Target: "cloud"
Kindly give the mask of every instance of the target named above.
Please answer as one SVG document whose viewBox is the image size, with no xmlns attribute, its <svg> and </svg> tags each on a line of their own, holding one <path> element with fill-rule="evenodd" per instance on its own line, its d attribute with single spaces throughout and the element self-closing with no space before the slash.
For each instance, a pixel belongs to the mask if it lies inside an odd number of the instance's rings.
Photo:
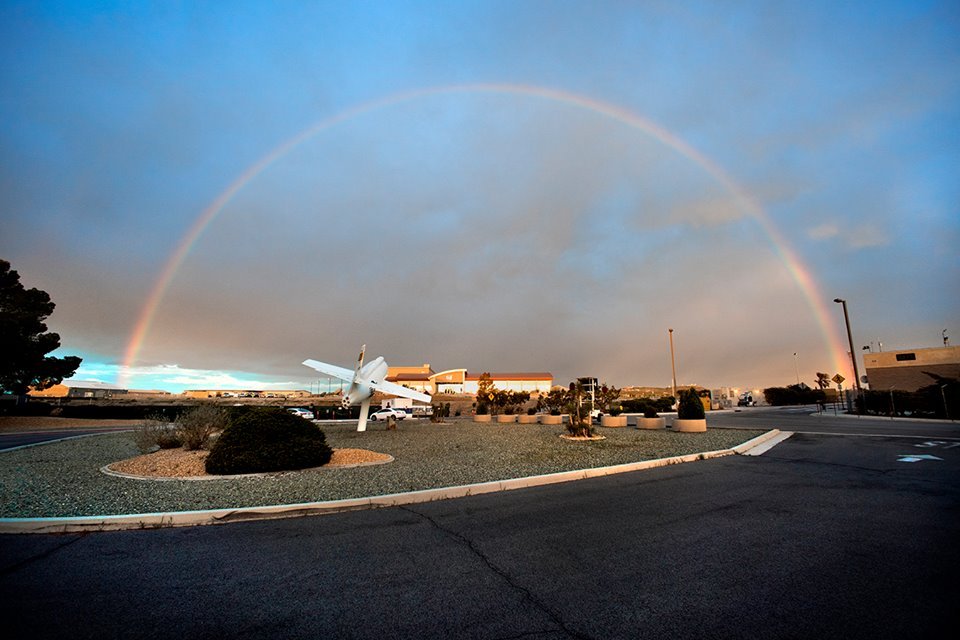
<svg viewBox="0 0 960 640">
<path fill-rule="evenodd" d="M 244 389 L 261 390 L 294 389 L 304 388 L 307 384 L 303 380 L 271 381 L 250 373 L 227 372 L 223 371 L 185 368 L 175 364 L 146 365 L 127 367 L 119 365 L 85 361 L 78 369 L 73 377 L 78 379 L 117 382 L 120 378 L 125 380 L 128 387 L 134 389 L 159 389 L 177 392 L 187 389 Z"/>
<path fill-rule="evenodd" d="M 822 224 L 807 230 L 807 236 L 814 240 L 824 240 L 836 237 L 840 233 L 837 225 L 830 223 L 824 223 Z"/>
</svg>

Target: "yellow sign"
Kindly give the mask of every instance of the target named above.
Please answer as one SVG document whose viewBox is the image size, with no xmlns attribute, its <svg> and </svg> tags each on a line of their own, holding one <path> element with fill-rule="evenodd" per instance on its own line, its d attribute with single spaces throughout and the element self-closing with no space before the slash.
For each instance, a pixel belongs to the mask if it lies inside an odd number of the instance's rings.
<svg viewBox="0 0 960 640">
<path fill-rule="evenodd" d="M 837 384 L 840 385 L 845 379 L 843 376 L 838 373 L 831 379 Z"/>
</svg>

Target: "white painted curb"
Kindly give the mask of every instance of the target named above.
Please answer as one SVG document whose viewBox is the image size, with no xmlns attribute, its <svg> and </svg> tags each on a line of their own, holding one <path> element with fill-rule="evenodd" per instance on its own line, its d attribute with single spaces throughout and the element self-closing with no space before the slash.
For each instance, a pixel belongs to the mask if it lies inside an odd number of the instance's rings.
<svg viewBox="0 0 960 640">
<path fill-rule="evenodd" d="M 351 499 L 280 505 L 162 513 L 40 518 L 0 518 L 0 533 L 55 533 L 143 529 L 216 524 L 220 523 L 296 517 L 384 507 L 399 506 L 552 484 L 617 474 L 745 453 L 780 435 L 781 431 L 774 429 L 734 448 L 590 469 L 585 469 L 475 484 Z"/>
</svg>

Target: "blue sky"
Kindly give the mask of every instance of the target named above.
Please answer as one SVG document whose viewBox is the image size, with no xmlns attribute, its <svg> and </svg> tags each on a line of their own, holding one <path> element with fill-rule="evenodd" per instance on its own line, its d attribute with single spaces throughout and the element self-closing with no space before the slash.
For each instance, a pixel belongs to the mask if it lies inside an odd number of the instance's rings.
<svg viewBox="0 0 960 640">
<path fill-rule="evenodd" d="M 811 275 L 837 333 L 843 330 L 837 295 L 849 301 L 856 347 L 882 341 L 885 348 L 939 346 L 942 329 L 959 336 L 960 144 L 960 11 L 955 3 L 892 2 L 568 3 L 561 2 L 151 3 L 9 3 L 0 8 L 0 256 L 12 262 L 26 285 L 47 289 L 58 306 L 48 324 L 62 336 L 63 352 L 84 356 L 83 378 L 115 379 L 141 310 L 164 265 L 198 216 L 251 165 L 310 126 L 361 104 L 418 89 L 478 83 L 514 84 L 557 90 L 613 106 L 656 123 L 715 163 L 756 202 Z M 680 381 L 707 385 L 766 386 L 795 382 L 794 351 L 804 380 L 835 365 L 809 301 L 754 218 L 700 165 L 642 131 L 577 105 L 520 94 L 465 91 L 431 94 L 361 113 L 311 137 L 248 182 L 203 232 L 169 286 L 130 372 L 130 385 L 145 388 L 310 384 L 304 357 L 348 364 L 362 342 L 394 364 L 430 363 L 437 369 L 552 371 L 560 383 L 578 375 L 595 375 L 616 384 L 669 384 L 668 326 L 674 328 Z"/>
</svg>

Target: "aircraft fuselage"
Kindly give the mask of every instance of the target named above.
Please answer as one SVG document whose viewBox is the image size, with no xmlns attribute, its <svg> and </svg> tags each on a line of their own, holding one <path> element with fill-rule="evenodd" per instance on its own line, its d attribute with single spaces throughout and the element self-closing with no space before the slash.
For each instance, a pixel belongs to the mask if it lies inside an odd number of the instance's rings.
<svg viewBox="0 0 960 640">
<path fill-rule="evenodd" d="M 359 404 L 371 397 L 375 386 L 384 381 L 388 370 L 388 366 L 383 357 L 377 357 L 376 359 L 366 364 L 360 369 L 350 387 L 343 397 L 342 406 L 347 407 Z"/>
</svg>

